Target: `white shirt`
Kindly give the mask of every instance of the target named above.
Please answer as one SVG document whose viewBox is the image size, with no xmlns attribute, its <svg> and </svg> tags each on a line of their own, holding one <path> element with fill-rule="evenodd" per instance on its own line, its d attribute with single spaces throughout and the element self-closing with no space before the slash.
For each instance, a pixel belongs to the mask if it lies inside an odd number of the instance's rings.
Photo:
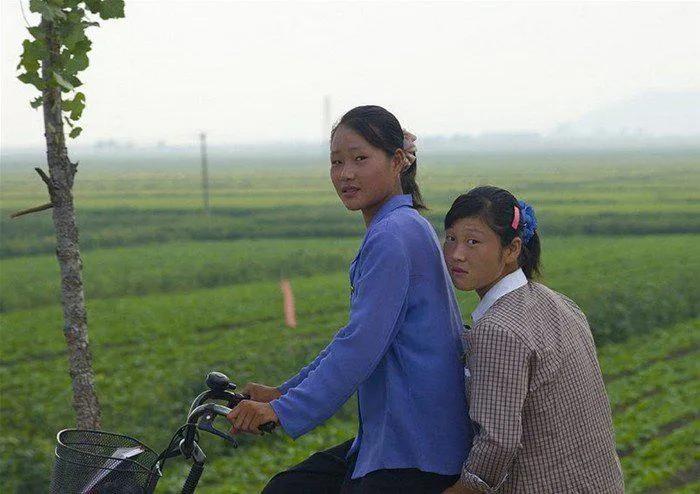
<svg viewBox="0 0 700 494">
<path fill-rule="evenodd" d="M 471 314 L 474 325 L 499 298 L 527 284 L 528 280 L 521 268 L 507 275 L 497 282 L 485 295 L 480 301 L 476 308 Z"/>
</svg>

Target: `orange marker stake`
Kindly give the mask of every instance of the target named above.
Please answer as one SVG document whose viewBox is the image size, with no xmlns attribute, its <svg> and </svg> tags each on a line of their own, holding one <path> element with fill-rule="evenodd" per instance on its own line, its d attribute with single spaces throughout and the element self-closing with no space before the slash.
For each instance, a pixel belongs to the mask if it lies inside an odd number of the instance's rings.
<svg viewBox="0 0 700 494">
<path fill-rule="evenodd" d="M 280 282 L 280 286 L 283 296 L 285 323 L 288 327 L 295 328 L 297 327 L 294 298 L 290 281 L 287 279 L 282 279 Z"/>
</svg>

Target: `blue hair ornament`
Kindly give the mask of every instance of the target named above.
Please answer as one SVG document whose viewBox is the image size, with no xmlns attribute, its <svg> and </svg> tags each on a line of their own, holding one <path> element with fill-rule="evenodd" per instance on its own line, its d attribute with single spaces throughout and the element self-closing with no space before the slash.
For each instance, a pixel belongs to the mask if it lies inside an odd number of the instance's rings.
<svg viewBox="0 0 700 494">
<path fill-rule="evenodd" d="M 524 201 L 520 200 L 518 202 L 520 208 L 522 228 L 522 241 L 527 244 L 533 236 L 537 228 L 537 221 L 534 210 L 531 206 Z"/>
</svg>

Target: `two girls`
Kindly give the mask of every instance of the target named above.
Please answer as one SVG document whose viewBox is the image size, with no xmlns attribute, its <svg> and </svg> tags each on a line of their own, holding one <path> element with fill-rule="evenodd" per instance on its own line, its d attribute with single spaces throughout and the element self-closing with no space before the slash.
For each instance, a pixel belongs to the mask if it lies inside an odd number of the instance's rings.
<svg viewBox="0 0 700 494">
<path fill-rule="evenodd" d="M 444 258 L 432 226 L 417 212 L 424 207 L 415 178 L 417 165 L 397 119 L 382 107 L 364 106 L 349 111 L 331 133 L 331 179 L 344 206 L 362 213 L 367 230 L 359 252 L 350 267 L 350 319 L 315 360 L 278 388 L 250 383 L 243 390 L 252 396 L 228 415 L 234 430 L 254 432 L 264 422 L 275 421 L 295 439 L 324 422 L 357 391 L 359 424 L 357 438 L 317 454 L 271 479 L 263 493 L 437 493 L 511 492 L 542 493 L 623 493 L 621 470 L 615 451 L 610 412 L 590 330 L 583 314 L 571 300 L 531 280 L 538 270 L 540 250 L 533 210 L 503 189 L 480 187 L 458 198 L 447 215 Z M 460 290 L 476 290 L 482 300 L 472 315 L 475 325 L 464 333 L 465 352 L 462 356 L 462 325 L 451 282 Z"/>
</svg>

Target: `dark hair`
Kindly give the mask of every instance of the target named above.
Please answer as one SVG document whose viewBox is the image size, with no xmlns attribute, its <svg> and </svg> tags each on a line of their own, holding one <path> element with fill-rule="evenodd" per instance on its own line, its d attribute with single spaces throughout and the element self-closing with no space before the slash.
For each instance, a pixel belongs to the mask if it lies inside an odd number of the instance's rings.
<svg viewBox="0 0 700 494">
<path fill-rule="evenodd" d="M 331 134 L 331 140 L 339 126 L 343 126 L 359 134 L 370 144 L 385 151 L 389 156 L 393 156 L 397 149 L 403 149 L 404 139 L 403 130 L 397 118 L 389 111 L 379 106 L 367 105 L 353 108 L 345 114 L 333 128 Z M 401 175 L 401 185 L 404 193 L 412 195 L 414 208 L 421 210 L 427 209 L 416 181 L 417 165 L 417 158 Z"/>
<path fill-rule="evenodd" d="M 453 203 L 445 218 L 444 225 L 446 229 L 450 228 L 458 219 L 480 216 L 499 237 L 503 247 L 509 245 L 516 236 L 522 236 L 524 223 L 521 210 L 521 219 L 516 230 L 512 226 L 515 214 L 514 207 L 520 207 L 515 197 L 507 190 L 492 186 L 480 186 L 469 191 L 465 194 L 459 196 Z M 539 236 L 536 229 L 528 242 L 523 241 L 518 263 L 528 279 L 540 276 L 540 257 L 541 249 Z"/>
</svg>

